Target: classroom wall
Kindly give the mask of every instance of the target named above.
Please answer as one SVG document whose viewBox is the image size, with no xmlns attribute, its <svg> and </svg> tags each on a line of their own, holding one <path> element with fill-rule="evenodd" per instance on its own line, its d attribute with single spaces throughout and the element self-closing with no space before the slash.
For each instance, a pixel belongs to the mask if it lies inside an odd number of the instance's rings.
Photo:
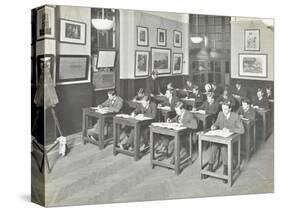
<svg viewBox="0 0 281 212">
<path fill-rule="evenodd" d="M 268 28 L 262 23 L 261 19 L 249 20 L 246 18 L 232 17 L 231 30 L 231 78 L 235 78 L 252 80 L 267 81 L 274 81 L 274 31 Z M 251 54 L 260 53 L 267 54 L 268 64 L 267 63 L 268 71 L 268 77 L 266 78 L 243 77 L 239 76 L 239 53 L 247 53 Z M 260 29 L 260 51 L 244 51 L 244 29 Z"/>
</svg>

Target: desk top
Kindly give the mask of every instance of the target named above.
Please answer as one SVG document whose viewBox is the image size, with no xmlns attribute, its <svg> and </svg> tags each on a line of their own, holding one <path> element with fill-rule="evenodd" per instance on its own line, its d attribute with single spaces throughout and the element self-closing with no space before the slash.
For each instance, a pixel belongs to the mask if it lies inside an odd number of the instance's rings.
<svg viewBox="0 0 281 212">
<path fill-rule="evenodd" d="M 83 108 L 83 111 L 86 111 L 91 113 L 91 115 L 102 116 L 113 116 L 117 114 L 116 112 L 111 111 L 104 109 L 104 108 L 100 110 L 100 109 L 95 108 L 97 107 L 91 107 L 89 108 Z"/>
<path fill-rule="evenodd" d="M 151 119 L 153 118 L 147 117 L 140 118 L 136 117 L 133 117 L 127 114 L 121 114 L 114 116 L 114 120 L 117 121 L 131 123 L 136 124 L 134 123 L 139 123 L 143 122 L 143 123 L 147 122 L 150 123 L 155 120 Z"/>
<path fill-rule="evenodd" d="M 222 137 L 218 136 L 208 135 L 204 134 L 208 131 L 200 131 L 202 132 L 198 132 L 199 138 L 201 138 L 203 140 L 211 141 L 220 143 L 225 144 L 228 142 L 230 142 L 235 140 L 240 137 L 240 134 L 236 133 L 234 133 L 228 137 Z"/>
</svg>

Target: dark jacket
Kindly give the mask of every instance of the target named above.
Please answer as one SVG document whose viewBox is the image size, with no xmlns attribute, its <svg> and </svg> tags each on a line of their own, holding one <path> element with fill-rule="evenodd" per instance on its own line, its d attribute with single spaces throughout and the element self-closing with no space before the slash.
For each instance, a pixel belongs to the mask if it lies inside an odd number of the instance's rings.
<svg viewBox="0 0 281 212">
<path fill-rule="evenodd" d="M 136 115 L 139 114 L 144 114 L 144 116 L 149 117 L 153 119 L 156 119 L 157 113 L 157 108 L 155 103 L 151 102 L 150 103 L 147 109 L 144 108 L 142 104 L 138 104 L 138 107 L 133 111 Z"/>
<path fill-rule="evenodd" d="M 204 110 L 209 114 L 217 114 L 219 110 L 219 103 L 215 101 L 211 104 L 210 105 L 208 101 L 204 101 L 204 103 L 196 109 L 200 110 Z"/>
<path fill-rule="evenodd" d="M 247 91 L 245 87 L 241 86 L 240 89 L 241 90 L 237 90 L 236 86 L 232 91 L 232 94 L 240 96 L 240 98 L 247 98 Z"/>
<path fill-rule="evenodd" d="M 238 109 L 238 114 L 241 115 L 245 118 L 251 120 L 255 120 L 256 114 L 256 112 L 254 108 L 250 107 L 248 111 L 245 111 L 242 106 Z"/>
<path fill-rule="evenodd" d="M 147 80 L 147 94 L 150 95 L 150 94 L 157 95 L 160 93 L 160 87 L 159 80 L 158 78 L 154 79 L 150 76 Z"/>
<path fill-rule="evenodd" d="M 183 124 L 183 126 L 184 126 L 191 129 L 197 129 L 198 125 L 197 119 L 196 119 L 192 113 L 187 110 L 185 110 L 184 113 L 183 117 L 180 121 L 180 116 L 178 115 L 171 120 L 173 122 L 175 122 Z"/>
<path fill-rule="evenodd" d="M 177 96 L 173 96 L 171 100 L 171 101 L 170 103 L 168 98 L 164 98 L 166 99 L 161 103 L 161 105 L 166 106 L 170 106 L 172 110 L 174 109 L 177 103 L 178 101 L 179 103 L 179 98 Z"/>
<path fill-rule="evenodd" d="M 269 108 L 269 104 L 267 99 L 264 97 L 260 100 L 257 98 L 254 99 L 252 103 L 254 107 L 255 106 L 259 106 L 257 107 L 267 109 Z"/>
<path fill-rule="evenodd" d="M 242 134 L 244 133 L 244 129 L 243 124 L 238 114 L 239 113 L 230 112 L 230 114 L 229 119 L 226 119 L 226 116 L 222 113 L 224 112 L 220 112 L 215 123 L 214 122 L 214 126 L 220 129 L 226 128 L 230 130 L 230 131 L 235 133 Z"/>
<path fill-rule="evenodd" d="M 202 102 L 201 103 L 204 101 L 204 97 L 202 93 L 202 92 L 199 91 L 198 94 L 191 93 L 189 97 L 190 98 L 194 98 L 195 100 L 195 104 Z"/>
<path fill-rule="evenodd" d="M 123 103 L 123 99 L 121 97 L 117 96 L 116 95 L 116 99 L 113 101 L 112 101 L 108 99 L 100 105 L 104 106 L 102 107 L 107 107 L 114 112 L 118 112 L 122 109 Z"/>
</svg>

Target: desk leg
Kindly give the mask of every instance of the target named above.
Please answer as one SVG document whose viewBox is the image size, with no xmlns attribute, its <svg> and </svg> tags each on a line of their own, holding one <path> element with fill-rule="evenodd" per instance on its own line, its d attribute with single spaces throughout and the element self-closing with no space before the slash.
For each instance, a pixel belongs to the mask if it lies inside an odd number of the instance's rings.
<svg viewBox="0 0 281 212">
<path fill-rule="evenodd" d="M 193 149 L 192 140 L 192 136 L 193 138 L 192 133 L 191 131 L 189 134 L 189 154 L 191 162 L 192 163 L 193 163 L 192 156 Z"/>
<path fill-rule="evenodd" d="M 250 135 L 250 128 L 248 124 L 247 126 L 247 132 L 245 138 L 246 139 L 245 144 L 246 157 L 246 161 L 249 161 L 251 149 L 250 146 L 251 141 L 250 138 L 251 140 Z"/>
<path fill-rule="evenodd" d="M 253 152 L 257 151 L 256 150 L 256 124 L 254 124 L 253 129 Z"/>
<path fill-rule="evenodd" d="M 263 141 L 266 142 L 266 135 L 267 129 L 266 116 L 264 113 L 262 117 L 263 123 Z"/>
<path fill-rule="evenodd" d="M 208 128 L 207 127 L 206 119 L 203 119 L 203 128 L 204 130 Z"/>
<path fill-rule="evenodd" d="M 85 144 L 86 143 L 84 139 L 84 138 L 87 134 L 86 125 L 86 116 L 84 111 L 83 109 L 82 122 L 82 136 L 83 144 Z"/>
<path fill-rule="evenodd" d="M 104 128 L 105 122 L 104 118 L 100 118 L 99 121 L 99 149 L 103 149 L 104 147 Z"/>
<path fill-rule="evenodd" d="M 237 162 L 238 168 L 238 175 L 240 171 L 241 157 L 241 150 L 240 152 L 241 144 L 241 136 L 239 136 L 238 143 L 238 164 Z"/>
<path fill-rule="evenodd" d="M 202 162 L 203 160 L 202 155 L 203 157 L 202 152 L 202 142 L 200 134 L 199 136 L 198 145 L 198 149 L 199 161 L 200 171 L 201 181 L 203 179 L 203 175 L 201 174 L 202 168 Z"/>
<path fill-rule="evenodd" d="M 150 158 L 152 170 L 154 167 L 154 161 L 153 163 L 155 155 L 154 154 L 154 142 L 153 135 L 154 135 L 151 129 L 150 131 L 150 145 L 151 151 L 150 149 L 151 153 L 150 151 Z"/>
<path fill-rule="evenodd" d="M 118 142 L 117 135 L 117 129 L 116 129 L 118 125 L 113 121 L 113 155 L 116 156 L 117 154 L 116 147 Z"/>
<path fill-rule="evenodd" d="M 231 186 L 232 186 L 232 145 L 230 142 L 227 146 L 228 156 L 228 185 Z"/>
<path fill-rule="evenodd" d="M 174 150 L 175 158 L 175 166 L 174 164 L 175 168 L 174 166 L 175 170 L 175 174 L 178 175 L 179 175 L 180 169 L 179 171 L 180 166 L 179 168 L 180 164 L 180 142 L 178 132 L 175 137 L 175 152 Z"/>
<path fill-rule="evenodd" d="M 140 146 L 140 125 L 136 124 L 138 125 L 135 125 L 135 136 L 134 140 L 135 144 L 135 154 L 134 158 L 136 162 L 137 161 L 139 160 Z"/>
</svg>

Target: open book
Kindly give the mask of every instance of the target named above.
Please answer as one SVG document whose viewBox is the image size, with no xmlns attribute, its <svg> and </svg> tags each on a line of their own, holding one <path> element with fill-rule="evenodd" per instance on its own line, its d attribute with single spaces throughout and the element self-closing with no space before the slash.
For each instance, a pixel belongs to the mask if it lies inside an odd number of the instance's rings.
<svg viewBox="0 0 281 212">
<path fill-rule="evenodd" d="M 151 124 L 154 126 L 165 128 L 176 130 L 179 130 L 187 128 L 185 127 L 180 124 L 175 122 L 176 123 L 161 122 L 156 122 Z"/>
<path fill-rule="evenodd" d="M 143 114 L 139 114 L 135 116 L 133 116 L 126 114 L 117 114 L 116 117 L 128 118 L 132 119 L 141 120 L 148 120 L 153 118 L 143 116 Z"/>
<path fill-rule="evenodd" d="M 211 130 L 205 133 L 205 135 L 212 136 L 218 136 L 226 138 L 227 137 L 231 136 L 233 133 L 231 132 L 227 132 L 223 130 L 219 129 L 217 130 Z"/>
<path fill-rule="evenodd" d="M 107 107 L 100 108 L 96 107 L 92 107 L 90 108 L 96 110 L 96 112 L 103 114 L 110 113 L 114 112 L 113 111 Z"/>
</svg>

